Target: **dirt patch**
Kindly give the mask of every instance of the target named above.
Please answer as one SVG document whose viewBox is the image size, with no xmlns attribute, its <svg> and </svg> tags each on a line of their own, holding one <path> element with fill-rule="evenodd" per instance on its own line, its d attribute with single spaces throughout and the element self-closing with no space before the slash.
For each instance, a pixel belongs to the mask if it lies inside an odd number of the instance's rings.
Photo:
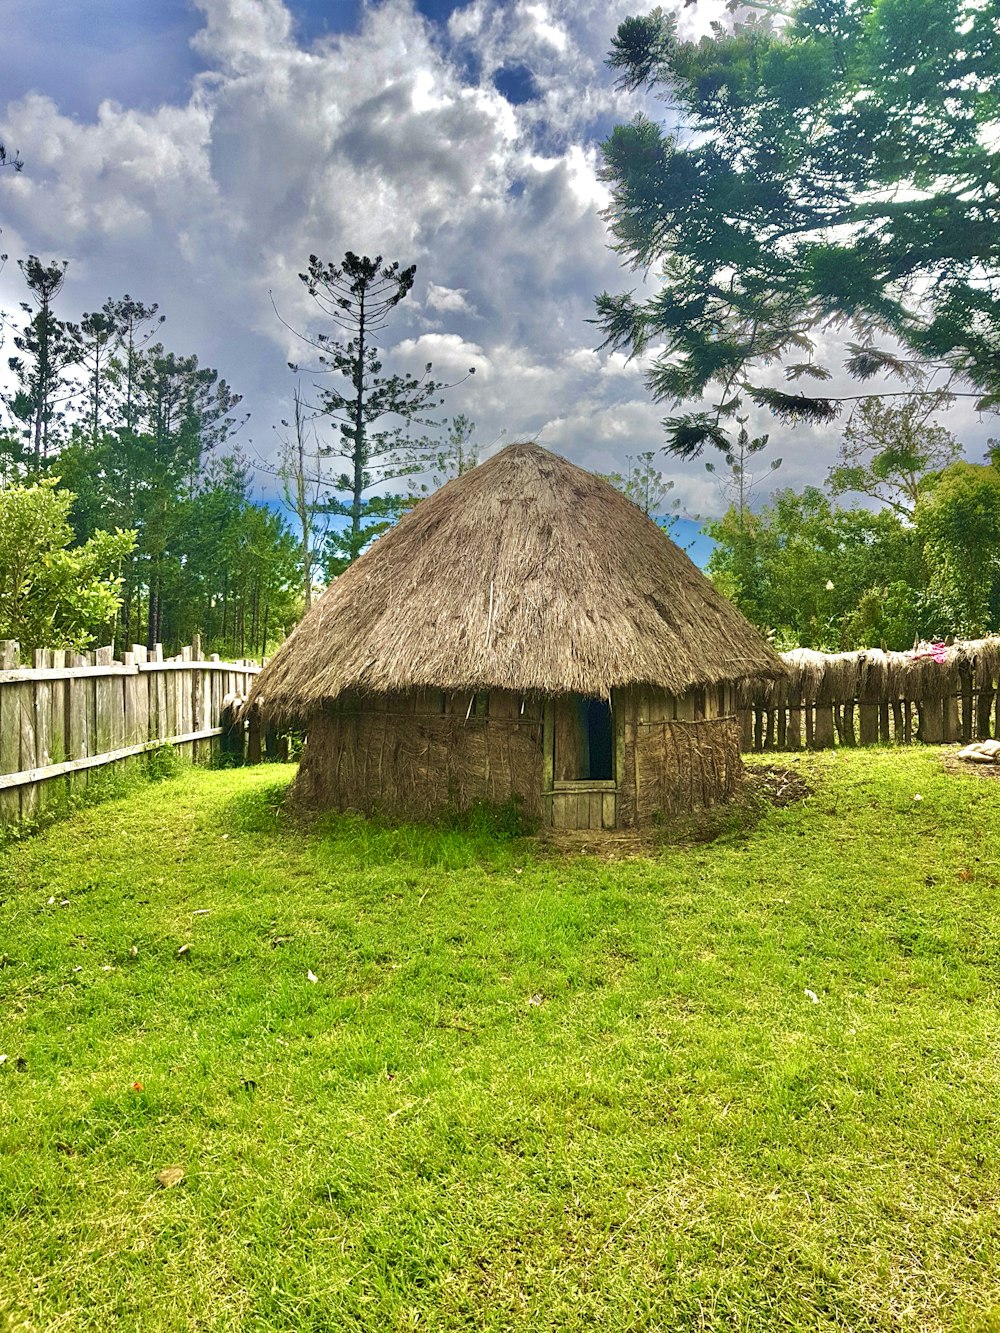
<svg viewBox="0 0 1000 1333">
<path fill-rule="evenodd" d="M 746 787 L 751 794 L 776 807 L 784 807 L 801 801 L 812 795 L 814 790 L 797 770 L 769 764 L 749 766 L 746 771 Z"/>
<path fill-rule="evenodd" d="M 581 855 L 592 856 L 605 861 L 620 861 L 640 857 L 657 857 L 662 845 L 662 831 L 658 828 L 604 832 L 548 828 L 539 832 L 536 837 L 537 844 L 542 849 L 560 855 Z"/>
<path fill-rule="evenodd" d="M 948 773 L 995 780 L 1000 779 L 1000 764 L 977 763 L 959 759 L 957 753 L 944 754 L 943 761 L 944 770 Z"/>
</svg>

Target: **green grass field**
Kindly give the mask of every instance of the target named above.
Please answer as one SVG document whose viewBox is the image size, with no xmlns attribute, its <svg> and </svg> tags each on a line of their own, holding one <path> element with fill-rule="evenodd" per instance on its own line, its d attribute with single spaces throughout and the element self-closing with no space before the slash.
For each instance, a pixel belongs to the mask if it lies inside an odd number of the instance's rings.
<svg viewBox="0 0 1000 1333">
<path fill-rule="evenodd" d="M 0 897 L 0 1329 L 479 1330 L 1000 1330 L 1000 783 L 943 773 L 940 753 L 871 751 L 802 759 L 816 795 L 717 841 L 623 862 L 571 857 L 485 832 L 380 829 L 348 817 L 302 830 L 280 810 L 291 768 L 189 772 L 79 813 L 2 853 Z M 181 1183 L 161 1189 L 156 1174 L 177 1164 Z"/>
</svg>

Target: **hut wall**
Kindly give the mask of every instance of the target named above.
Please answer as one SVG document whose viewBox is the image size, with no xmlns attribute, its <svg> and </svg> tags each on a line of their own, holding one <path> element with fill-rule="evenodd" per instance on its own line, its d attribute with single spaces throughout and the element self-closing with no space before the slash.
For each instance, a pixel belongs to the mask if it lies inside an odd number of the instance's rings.
<svg viewBox="0 0 1000 1333">
<path fill-rule="evenodd" d="M 636 690 L 623 692 L 618 704 L 623 721 L 618 786 L 619 825 L 623 827 L 651 824 L 673 814 L 701 809 L 733 798 L 742 783 L 743 769 L 740 757 L 741 732 L 739 723 L 731 708 L 734 700 L 732 688 L 724 685 L 693 691 L 678 699 L 662 691 Z"/>
<path fill-rule="evenodd" d="M 310 725 L 295 788 L 295 798 L 310 806 L 371 813 L 381 811 L 415 819 L 447 807 L 463 809 L 479 800 L 500 804 L 516 798 L 530 817 L 543 816 L 543 712 L 541 700 L 501 691 L 475 695 L 424 690 L 392 695 L 348 696 L 327 707 Z"/>
</svg>

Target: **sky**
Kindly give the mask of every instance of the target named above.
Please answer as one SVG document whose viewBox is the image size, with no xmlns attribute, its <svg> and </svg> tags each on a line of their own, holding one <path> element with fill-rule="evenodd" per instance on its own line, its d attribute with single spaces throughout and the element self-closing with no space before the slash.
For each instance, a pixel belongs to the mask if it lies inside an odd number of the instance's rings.
<svg viewBox="0 0 1000 1333">
<path fill-rule="evenodd" d="M 625 471 L 629 457 L 662 447 L 661 409 L 648 397 L 641 364 L 601 350 L 593 319 L 595 294 L 642 286 L 608 247 L 599 147 L 614 125 L 641 109 L 660 116 L 660 104 L 617 92 L 604 62 L 619 21 L 652 6 L 637 0 L 54 0 L 4 0 L 0 69 L 0 137 L 25 158 L 24 172 L 0 177 L 0 244 L 12 256 L 0 276 L 0 309 L 14 310 L 24 294 L 15 260 L 29 253 L 70 262 L 60 313 L 71 319 L 125 293 L 160 306 L 166 345 L 214 367 L 242 397 L 250 418 L 239 439 L 252 461 L 272 459 L 294 387 L 288 361 L 306 364 L 308 348 L 293 334 L 323 327 L 299 277 L 311 254 L 337 261 L 348 249 L 418 266 L 415 287 L 386 330 L 388 366 L 418 368 L 432 361 L 436 379 L 465 381 L 448 394 L 444 413 L 469 415 L 485 455 L 516 440 L 533 439 L 592 470 Z M 759 500 L 774 486 L 821 484 L 836 455 L 841 426 L 787 428 L 761 418 L 752 428 L 772 432 L 761 470 L 778 455 L 783 464 L 760 483 Z M 721 513 L 727 500 L 701 462 L 681 464 L 658 455 L 685 514 L 697 517 Z M 682 24 L 705 26 L 723 8 L 713 0 L 680 9 Z M 959 407 L 951 427 L 978 440 L 986 431 Z M 261 494 L 274 484 L 261 472 Z"/>
</svg>

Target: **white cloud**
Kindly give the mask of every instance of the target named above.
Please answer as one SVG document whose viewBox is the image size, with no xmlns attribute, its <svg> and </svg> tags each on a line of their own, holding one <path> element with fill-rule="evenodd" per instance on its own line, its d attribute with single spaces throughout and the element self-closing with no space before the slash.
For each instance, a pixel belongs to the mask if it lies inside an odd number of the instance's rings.
<svg viewBox="0 0 1000 1333">
<path fill-rule="evenodd" d="M 459 313 L 476 315 L 475 307 L 468 302 L 468 290 L 441 286 L 432 282 L 428 284 L 425 302 L 427 307 L 445 313 Z"/>
<path fill-rule="evenodd" d="M 615 91 L 603 62 L 619 20 L 639 7 L 631 0 L 475 0 L 454 11 L 445 30 L 430 24 L 405 0 L 363 5 L 359 31 L 301 44 L 291 14 L 281 0 L 196 0 L 205 21 L 194 42 L 207 70 L 195 77 L 187 100 L 141 110 L 106 100 L 89 122 L 61 109 L 38 66 L 37 90 L 0 113 L 0 137 L 19 146 L 28 163 L 23 174 L 0 178 L 5 250 L 71 260 L 62 313 L 72 317 L 126 291 L 165 310 L 164 338 L 180 352 L 195 351 L 245 395 L 258 448 L 265 449 L 292 393 L 286 360 L 306 360 L 307 348 L 276 318 L 271 299 L 292 329 L 317 329 L 317 312 L 298 277 L 312 252 L 334 261 L 348 249 L 418 264 L 414 294 L 393 313 L 387 359 L 394 367 L 433 361 L 435 377 L 459 380 L 473 364 L 478 372 L 449 395 L 444 411 L 469 413 L 481 439 L 535 437 L 605 472 L 621 466 L 626 455 L 660 447 L 662 409 L 650 403 L 642 378 L 649 361 L 596 351 L 601 336 L 591 320 L 595 292 L 642 285 L 608 248 L 595 128 L 632 115 L 638 101 Z M 821 436 L 771 426 L 777 450 L 787 457 L 778 484 L 821 479 L 835 452 L 838 426 Z M 686 504 L 708 506 L 712 487 L 701 463 L 668 467 Z M 535 95 L 516 106 L 493 86 L 498 70 L 527 69 Z M 13 309 L 22 298 L 20 274 L 12 261 L 0 275 L 0 308 Z"/>
</svg>

